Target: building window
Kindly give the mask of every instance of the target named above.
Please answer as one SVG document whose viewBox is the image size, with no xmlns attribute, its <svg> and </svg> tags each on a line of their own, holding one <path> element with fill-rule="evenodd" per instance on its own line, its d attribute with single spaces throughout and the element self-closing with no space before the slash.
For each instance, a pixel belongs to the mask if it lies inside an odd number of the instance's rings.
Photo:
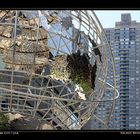
<svg viewBox="0 0 140 140">
<path fill-rule="evenodd" d="M 125 42 L 125 44 L 130 44 L 127 42 Z"/>
<path fill-rule="evenodd" d="M 130 31 L 135 31 L 135 28 L 130 28 Z"/>
<path fill-rule="evenodd" d="M 139 109 L 139 106 L 136 106 L 136 109 Z M 136 116 L 136 118 L 137 118 L 137 117 Z"/>
<path fill-rule="evenodd" d="M 136 73 L 139 73 L 139 71 L 136 71 Z"/>
<path fill-rule="evenodd" d="M 130 44 L 135 44 L 135 42 L 133 41 L 131 41 Z"/>
</svg>

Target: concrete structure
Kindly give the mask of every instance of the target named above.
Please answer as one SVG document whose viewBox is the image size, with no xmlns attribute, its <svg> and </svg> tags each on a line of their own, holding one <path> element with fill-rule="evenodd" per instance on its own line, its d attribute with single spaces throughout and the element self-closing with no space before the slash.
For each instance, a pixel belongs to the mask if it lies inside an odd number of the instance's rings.
<svg viewBox="0 0 140 140">
<path fill-rule="evenodd" d="M 110 121 L 109 129 L 132 130 L 139 129 L 140 129 L 140 91 L 140 74 L 139 76 L 140 70 L 140 23 L 139 23 L 135 21 L 131 20 L 131 15 L 129 14 L 122 14 L 121 16 L 121 20 L 120 22 L 116 22 L 115 27 L 116 28 L 109 28 L 105 29 L 106 34 L 109 42 L 113 50 L 114 55 L 116 64 L 116 71 L 117 89 L 118 89 L 120 93 L 120 97 L 116 102 L 116 104 L 113 116 L 111 120 Z M 111 81 L 111 74 L 109 78 L 108 76 L 108 81 Z M 110 70 L 110 74 L 112 73 Z"/>
<path fill-rule="evenodd" d="M 105 104 L 104 103 L 100 103 L 100 104 L 97 111 L 95 111 L 92 117 L 83 128 L 84 129 L 95 129 L 100 130 L 98 129 L 129 130 L 139 130 L 140 128 L 140 74 L 139 76 L 140 70 L 140 23 L 139 23 L 135 21 L 131 20 L 131 15 L 129 14 L 122 14 L 121 17 L 121 21 L 116 23 L 114 28 L 106 28 L 104 29 L 109 43 L 113 51 L 116 67 L 116 76 L 117 90 L 118 90 L 120 94 L 119 98 L 115 101 L 115 109 L 108 126 L 108 128 L 104 127 L 104 123 L 98 119 L 106 118 L 106 114 L 104 114 L 104 110 L 108 111 L 108 107 L 103 105 Z M 108 84 L 113 82 L 113 72 L 111 67 L 111 63 L 108 62 L 108 69 L 109 67 L 108 73 L 107 80 Z M 111 95 L 111 92 L 107 91 L 109 96 L 110 93 Z M 109 56 L 109 50 L 107 53 L 108 53 Z"/>
</svg>

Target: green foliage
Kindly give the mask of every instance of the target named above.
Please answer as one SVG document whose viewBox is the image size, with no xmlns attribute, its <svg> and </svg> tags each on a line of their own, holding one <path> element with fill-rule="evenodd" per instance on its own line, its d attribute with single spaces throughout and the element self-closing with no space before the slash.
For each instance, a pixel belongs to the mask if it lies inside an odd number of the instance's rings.
<svg viewBox="0 0 140 140">
<path fill-rule="evenodd" d="M 95 85 L 95 80 L 97 67 L 96 64 L 93 66 L 91 65 L 89 61 L 89 57 L 88 54 L 81 54 L 79 50 L 78 52 L 65 56 L 66 55 L 60 55 L 56 57 L 55 56 L 55 60 L 51 65 L 51 74 L 53 78 L 57 79 L 61 79 L 66 80 L 66 81 L 70 79 L 71 80 L 76 84 L 80 86 L 85 94 L 90 93 L 91 90 L 94 89 Z"/>
<path fill-rule="evenodd" d="M 10 128 L 10 126 L 8 122 L 9 119 L 8 116 L 3 115 L 5 114 L 0 114 L 0 130 L 9 130 Z"/>
<path fill-rule="evenodd" d="M 88 84 L 90 83 L 86 81 L 82 81 L 80 84 L 80 85 L 83 89 L 84 92 L 87 93 L 90 91 L 92 90 L 90 89 L 92 89 L 90 84 Z"/>
<path fill-rule="evenodd" d="M 76 84 L 78 84 L 81 88 L 82 86 L 82 88 L 84 92 L 85 93 L 89 93 L 87 92 L 91 91 L 92 87 L 91 89 L 91 85 L 90 82 L 86 81 L 82 76 L 83 75 L 80 74 L 76 75 L 76 76 L 72 78 L 72 81 Z"/>
<path fill-rule="evenodd" d="M 71 79 L 74 83 L 79 85 L 83 89 L 84 93 L 88 93 L 93 89 L 94 85 L 94 81 L 91 80 L 96 76 L 92 77 L 91 75 L 92 71 L 92 67 L 90 63 L 89 62 L 89 58 L 88 54 L 82 54 L 81 56 L 80 51 L 76 52 L 78 53 L 74 53 L 72 54 L 67 56 L 67 60 L 68 64 L 67 65 L 67 69 L 70 74 L 69 79 Z M 94 74 L 96 71 L 97 70 L 94 70 Z"/>
</svg>

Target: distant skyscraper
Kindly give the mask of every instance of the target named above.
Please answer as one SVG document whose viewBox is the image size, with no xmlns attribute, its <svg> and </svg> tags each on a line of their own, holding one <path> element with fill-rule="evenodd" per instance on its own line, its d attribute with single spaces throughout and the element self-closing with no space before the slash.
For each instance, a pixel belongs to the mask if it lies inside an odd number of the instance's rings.
<svg viewBox="0 0 140 140">
<path fill-rule="evenodd" d="M 116 76 L 117 90 L 118 90 L 120 94 L 119 98 L 115 101 L 115 109 L 108 126 L 108 128 L 104 127 L 104 122 L 100 121 L 108 114 L 104 114 L 104 110 L 108 111 L 108 107 L 105 106 L 100 104 L 97 111 L 95 111 L 93 116 L 89 121 L 83 128 L 84 129 L 98 129 L 129 130 L 136 130 L 134 129 L 140 130 L 140 23 L 139 23 L 135 21 L 131 20 L 131 15 L 129 14 L 122 14 L 121 17 L 121 21 L 116 23 L 114 28 L 106 28 L 104 29 L 109 43 L 112 49 L 115 61 L 116 69 Z M 107 82 L 111 84 L 113 81 L 113 72 L 111 68 L 110 63 L 108 63 L 109 70 L 108 71 Z M 107 95 L 111 94 L 110 92 L 106 90 Z"/>
<path fill-rule="evenodd" d="M 120 93 L 120 98 L 116 101 L 114 113 L 110 122 L 109 127 L 111 129 L 118 129 L 122 130 L 126 129 L 130 130 L 131 129 L 135 130 L 136 129 L 140 129 L 140 23 L 139 23 L 135 21 L 131 20 L 131 15 L 129 14 L 122 14 L 121 16 L 121 20 L 120 22 L 116 22 L 115 28 L 108 28 L 104 29 L 106 33 L 110 45 L 111 45 L 115 59 L 116 67 L 116 72 L 117 88 Z M 109 82 L 112 78 L 110 76 L 110 80 L 108 79 Z"/>
</svg>

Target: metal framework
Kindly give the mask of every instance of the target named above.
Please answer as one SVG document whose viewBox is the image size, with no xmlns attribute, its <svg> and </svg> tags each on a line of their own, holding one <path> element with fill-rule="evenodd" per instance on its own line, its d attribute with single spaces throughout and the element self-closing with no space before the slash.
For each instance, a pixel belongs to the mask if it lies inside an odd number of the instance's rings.
<svg viewBox="0 0 140 140">
<path fill-rule="evenodd" d="M 50 10 L 37 10 L 33 11 L 17 10 L 1 10 L 0 13 L 0 111 L 5 113 L 9 112 L 14 113 L 20 113 L 20 114 L 38 118 L 38 119 L 45 120 L 51 124 L 56 129 L 81 129 L 93 114 L 100 123 L 104 124 L 102 128 L 106 128 L 113 111 L 115 100 L 119 96 L 119 92 L 116 96 L 116 86 L 114 61 L 111 49 L 108 43 L 102 27 L 98 19 L 93 11 L 83 10 L 75 10 L 77 11 L 69 10 L 60 11 Z M 76 50 L 87 51 L 93 64 L 97 60 L 97 69 L 95 83 L 95 89 L 90 92 L 90 94 L 83 98 L 77 93 L 76 87 L 72 81 L 68 79 L 69 74 L 65 72 L 66 62 L 66 56 L 78 51 Z M 93 50 L 93 46 L 90 44 L 87 36 L 94 40 L 102 55 L 102 62 L 100 62 L 99 58 Z M 107 83 L 108 69 L 111 69 L 113 73 L 112 77 L 113 83 Z M 79 46 L 77 39 L 79 33 L 84 41 Z M 61 72 L 61 77 L 54 75 L 51 68 L 55 66 L 53 70 L 56 69 L 57 73 Z M 103 111 L 105 115 L 101 118 L 97 113 Z M 62 55 L 63 59 L 55 59 L 51 58 L 51 54 L 55 58 Z M 101 105 L 103 105 L 105 109 L 104 110 L 99 110 Z M 89 46 L 85 49 L 86 44 Z M 82 93 L 84 96 L 86 93 Z"/>
</svg>

